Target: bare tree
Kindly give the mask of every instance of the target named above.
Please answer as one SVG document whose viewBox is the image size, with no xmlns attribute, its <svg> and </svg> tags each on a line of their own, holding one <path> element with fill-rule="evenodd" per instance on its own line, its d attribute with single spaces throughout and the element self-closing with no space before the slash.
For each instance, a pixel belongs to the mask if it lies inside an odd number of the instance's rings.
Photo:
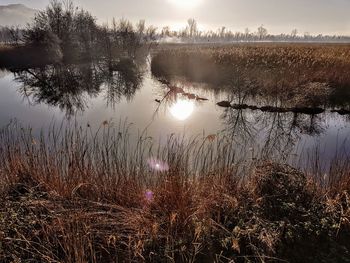
<svg viewBox="0 0 350 263">
<path fill-rule="evenodd" d="M 153 26 L 149 26 L 146 31 L 146 39 L 145 41 L 149 43 L 149 51 L 155 43 L 154 43 L 157 38 L 157 28 Z"/>
<path fill-rule="evenodd" d="M 219 29 L 219 36 L 222 38 L 224 38 L 226 33 L 226 28 L 227 27 L 223 26 Z"/>
<path fill-rule="evenodd" d="M 11 42 L 15 44 L 16 45 L 18 45 L 21 39 L 22 34 L 21 29 L 17 26 L 13 26 L 9 28 L 8 27 L 8 31 Z"/>
<path fill-rule="evenodd" d="M 262 26 L 258 27 L 258 32 L 257 32 L 259 39 L 260 40 L 265 39 L 268 34 L 268 32 L 266 28 L 265 29 L 264 25 L 260 25 Z"/>
<path fill-rule="evenodd" d="M 297 29 L 293 29 L 291 33 L 291 37 L 294 38 L 296 38 L 298 34 L 298 30 Z"/>
<path fill-rule="evenodd" d="M 163 37 L 167 37 L 170 36 L 170 30 L 169 26 L 166 26 L 162 28 L 161 36 Z"/>
<path fill-rule="evenodd" d="M 250 29 L 249 28 L 245 28 L 245 31 L 244 36 L 246 40 L 250 38 L 251 32 L 250 34 Z"/>
<path fill-rule="evenodd" d="M 141 36 L 144 35 L 146 28 L 145 20 L 140 20 L 136 25 L 136 29 L 137 33 Z"/>
<path fill-rule="evenodd" d="M 192 38 L 196 36 L 198 30 L 197 25 L 197 23 L 195 19 L 191 18 L 187 20 L 188 24 L 188 29 L 189 37 Z"/>
</svg>

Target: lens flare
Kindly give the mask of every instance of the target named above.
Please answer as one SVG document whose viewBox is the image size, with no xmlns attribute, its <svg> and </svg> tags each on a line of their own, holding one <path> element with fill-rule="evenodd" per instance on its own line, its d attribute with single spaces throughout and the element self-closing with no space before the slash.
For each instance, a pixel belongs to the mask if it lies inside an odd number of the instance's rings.
<svg viewBox="0 0 350 263">
<path fill-rule="evenodd" d="M 150 158 L 147 162 L 150 168 L 155 171 L 160 172 L 164 172 L 169 170 L 169 165 L 165 162 L 162 161 L 155 158 Z"/>
<path fill-rule="evenodd" d="M 147 190 L 145 193 L 145 199 L 147 203 L 148 203 L 152 202 L 154 198 L 154 194 L 151 190 Z"/>
</svg>

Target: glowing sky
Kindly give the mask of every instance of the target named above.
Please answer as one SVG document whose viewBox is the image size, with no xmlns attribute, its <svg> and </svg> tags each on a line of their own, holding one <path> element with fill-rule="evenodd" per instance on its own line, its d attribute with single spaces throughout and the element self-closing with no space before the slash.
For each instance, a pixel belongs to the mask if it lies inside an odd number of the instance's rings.
<svg viewBox="0 0 350 263">
<path fill-rule="evenodd" d="M 145 18 L 148 24 L 153 24 L 159 27 L 166 25 L 178 28 L 184 27 L 187 19 L 187 18 L 194 17 L 202 28 L 216 29 L 221 26 L 225 26 L 235 31 L 242 31 L 248 26 L 253 32 L 261 24 L 265 25 L 271 33 L 291 32 L 292 28 L 298 28 L 300 33 L 309 32 L 315 34 L 319 33 L 334 34 L 346 34 L 350 35 L 350 0 L 127 0 L 76 0 L 75 3 L 80 5 L 94 14 L 101 22 L 110 21 L 113 16 L 117 17 L 125 17 L 135 21 Z M 0 5 L 12 3 L 22 3 L 30 7 L 37 8 L 43 8 L 50 0 L 0 0 Z"/>
</svg>

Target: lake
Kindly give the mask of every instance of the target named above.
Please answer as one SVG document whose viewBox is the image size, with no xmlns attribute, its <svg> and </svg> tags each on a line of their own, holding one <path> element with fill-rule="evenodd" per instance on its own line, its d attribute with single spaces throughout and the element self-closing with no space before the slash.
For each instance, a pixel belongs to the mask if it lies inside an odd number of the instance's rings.
<svg viewBox="0 0 350 263">
<path fill-rule="evenodd" d="M 163 144 L 170 135 L 215 139 L 219 134 L 234 142 L 234 150 L 242 159 L 269 158 L 288 161 L 301 165 L 317 150 L 320 159 L 324 161 L 324 165 L 337 155 L 338 157 L 349 152 L 350 118 L 328 110 L 324 113 L 316 115 L 254 111 L 249 109 L 241 110 L 218 107 L 217 102 L 233 98 L 229 91 L 213 89 L 204 84 L 180 81 L 175 85 L 183 91 L 170 93 L 169 87 L 151 75 L 150 62 L 145 62 L 139 71 L 123 74 L 116 72 L 107 74 L 100 72 L 91 64 L 77 66 L 73 65 L 56 67 L 50 66 L 43 69 L 30 69 L 19 72 L 0 71 L 0 126 L 5 126 L 15 120 L 22 125 L 32 127 L 35 132 L 47 128 L 54 123 L 78 123 L 83 126 L 88 125 L 96 130 L 106 121 L 116 124 L 125 123 L 130 124 L 130 137 L 135 142 L 142 133 L 152 137 L 154 142 Z"/>
</svg>

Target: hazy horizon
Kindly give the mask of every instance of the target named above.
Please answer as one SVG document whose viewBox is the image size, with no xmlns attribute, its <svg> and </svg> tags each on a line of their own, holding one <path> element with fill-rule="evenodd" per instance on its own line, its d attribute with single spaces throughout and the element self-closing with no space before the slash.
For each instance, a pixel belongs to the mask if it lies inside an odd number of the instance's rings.
<svg viewBox="0 0 350 263">
<path fill-rule="evenodd" d="M 331 2 L 326 0 L 311 0 L 307 1 L 295 0 L 264 0 L 266 1 L 252 0 L 241 1 L 237 0 L 219 0 L 214 3 L 208 0 L 130 0 L 126 3 L 120 0 L 104 0 L 102 3 L 95 0 L 77 0 L 73 3 L 89 11 L 97 18 L 99 23 L 104 23 L 112 20 L 113 17 L 118 18 L 123 17 L 135 22 L 141 19 L 145 19 L 148 25 L 151 24 L 160 28 L 167 25 L 176 30 L 185 28 L 187 19 L 192 18 L 197 19 L 200 30 L 215 30 L 220 27 L 224 26 L 233 31 L 244 31 L 245 28 L 249 28 L 251 32 L 256 31 L 257 27 L 263 24 L 272 34 L 289 33 L 296 27 L 301 35 L 306 32 L 313 34 L 346 35 L 350 35 L 350 20 L 348 14 L 348 10 L 350 10 L 350 1 L 346 0 L 335 0 Z M 31 8 L 42 9 L 51 1 L 47 0 L 0 0 L 0 5 L 15 4 L 23 4 Z"/>
</svg>

